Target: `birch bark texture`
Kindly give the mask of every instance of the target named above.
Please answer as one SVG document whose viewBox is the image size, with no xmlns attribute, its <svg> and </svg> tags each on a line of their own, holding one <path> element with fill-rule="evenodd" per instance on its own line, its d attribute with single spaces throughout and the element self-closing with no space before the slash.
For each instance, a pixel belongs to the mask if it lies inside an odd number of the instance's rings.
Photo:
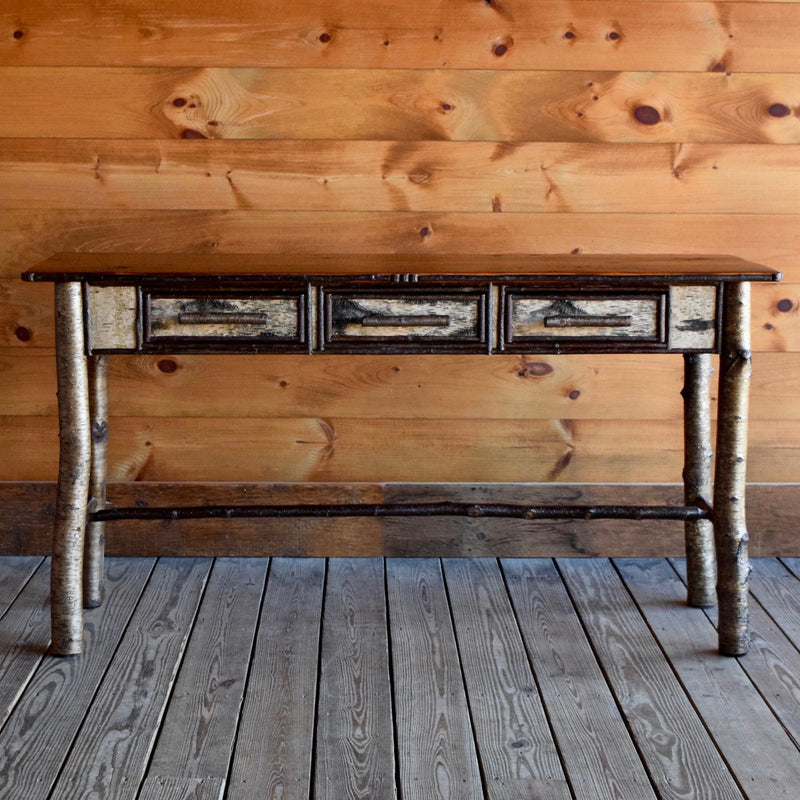
<svg viewBox="0 0 800 800">
<path fill-rule="evenodd" d="M 713 452 L 711 445 L 710 422 L 710 393 L 711 359 L 709 354 L 689 353 L 684 355 L 685 380 L 682 392 L 684 403 L 684 468 L 683 475 L 685 500 L 686 504 L 710 506 L 712 491 L 712 474 Z M 716 604 L 715 580 L 716 572 L 714 553 L 713 526 L 711 520 L 688 520 L 685 524 L 685 544 L 688 588 L 687 601 L 689 605 L 697 607 L 709 607 Z"/>
<path fill-rule="evenodd" d="M 59 410 L 60 460 L 53 539 L 51 583 L 52 611 L 52 652 L 57 655 L 73 655 L 81 652 L 83 633 L 82 590 L 83 551 L 91 462 L 88 374 L 84 343 L 82 288 L 80 281 L 55 284 L 56 348 L 56 364 Z"/>
<path fill-rule="evenodd" d="M 745 654 L 749 647 L 748 585 L 749 577 L 748 540 L 745 515 L 745 492 L 748 404 L 751 363 L 749 328 L 750 287 L 747 282 L 727 284 L 724 289 L 722 346 L 720 355 L 719 400 L 717 431 L 717 454 L 714 491 L 713 516 L 717 563 L 717 594 L 719 606 L 719 648 L 722 653 L 735 656 Z"/>
<path fill-rule="evenodd" d="M 93 512 L 105 509 L 106 503 L 108 420 L 108 393 L 107 389 L 108 361 L 106 355 L 90 356 L 88 363 L 89 377 L 89 395 L 91 434 L 91 463 L 88 511 Z M 100 605 L 102 600 L 103 571 L 105 542 L 104 529 L 105 522 L 93 520 L 87 524 L 84 548 L 83 583 L 83 602 L 85 608 L 94 608 Z"/>
</svg>

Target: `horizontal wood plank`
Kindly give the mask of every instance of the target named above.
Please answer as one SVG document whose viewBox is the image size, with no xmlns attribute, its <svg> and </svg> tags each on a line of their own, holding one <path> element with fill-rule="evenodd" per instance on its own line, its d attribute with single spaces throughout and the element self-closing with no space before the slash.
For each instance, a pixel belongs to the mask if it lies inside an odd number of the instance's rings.
<svg viewBox="0 0 800 800">
<path fill-rule="evenodd" d="M 28 357 L 27 350 L 54 347 L 54 331 L 52 285 L 23 282 L 13 278 L 0 279 L 0 352 L 5 348 L 18 348 L 19 357 Z M 751 328 L 753 352 L 769 351 L 790 352 L 800 352 L 800 284 L 783 282 L 777 285 L 754 285 L 752 291 L 752 305 Z"/>
<path fill-rule="evenodd" d="M 294 445 L 319 444 L 334 434 L 324 429 L 324 419 L 573 420 L 626 419 L 679 420 L 681 413 L 682 359 L 677 355 L 589 355 L 547 356 L 367 356 L 352 358 L 334 355 L 261 357 L 257 356 L 141 356 L 112 358 L 109 393 L 112 416 L 123 418 L 154 418 L 165 417 L 251 419 L 270 416 L 278 426 L 281 419 L 313 419 L 318 428 L 310 443 L 301 437 Z M 26 351 L 0 348 L 0 369 L 4 374 L 5 396 L 0 397 L 0 427 L 9 430 L 10 417 L 55 417 L 56 403 L 53 356 L 46 348 Z M 799 419 L 800 415 L 798 396 L 799 354 L 762 352 L 754 355 L 751 420 Z M 654 384 L 660 387 L 658 394 L 649 391 Z"/>
<path fill-rule="evenodd" d="M 800 182 L 800 147 L 716 144 L 617 144 L 529 142 L 515 146 L 492 142 L 275 141 L 267 148 L 255 141 L 212 141 L 201 146 L 179 141 L 67 140 L 12 139 L 0 142 L 0 206 L 9 209 L 209 209 L 281 211 L 391 211 L 549 213 L 719 213 L 796 214 Z"/>
<path fill-rule="evenodd" d="M 800 74 L 792 73 L 668 72 L 431 70 L 300 69 L 5 67 L 0 68 L 0 90 L 8 110 L 0 122 L 0 137 L 110 138 L 337 139 L 496 141 L 800 143 L 800 121 L 790 110 L 800 103 Z M 115 98 L 114 108 L 96 101 L 97 97 Z"/>
<path fill-rule="evenodd" d="M 199 356 L 189 355 L 122 356 L 110 360 L 109 398 L 112 415 L 120 417 L 318 417 L 434 419 L 554 419 L 607 418 L 676 419 L 681 412 L 682 359 L 676 355 L 627 355 L 511 356 L 360 356 L 355 358 L 337 355 L 299 356 Z M 5 375 L 5 396 L 0 397 L 0 416 L 55 416 L 56 408 L 53 353 L 45 349 L 24 351 L 0 349 L 0 367 Z M 770 387 L 769 398 L 784 400 L 791 415 L 793 382 L 789 364 L 800 356 L 763 353 L 756 358 L 754 395 L 762 384 Z M 752 416 L 772 418 L 755 405 Z M 662 389 L 655 397 L 649 390 L 655 381 Z"/>
<path fill-rule="evenodd" d="M 224 419 L 156 418 L 152 419 L 110 418 L 109 474 L 113 481 L 310 481 L 559 480 L 597 481 L 613 474 L 616 480 L 675 480 L 681 475 L 682 437 L 679 425 L 660 421 L 551 420 L 513 421 L 431 419 L 427 420 L 319 419 Z M 45 480 L 56 476 L 58 455 L 54 422 L 44 434 L 33 429 L 33 418 L 0 418 L 0 443 L 11 452 L 28 453 L 27 459 L 6 465 L 0 474 L 3 480 Z M 756 475 L 758 438 L 754 431 L 751 475 Z M 773 443 L 770 423 L 762 432 Z M 783 466 L 782 478 L 790 464 L 796 468 L 796 457 Z"/>
<path fill-rule="evenodd" d="M 340 6 L 320 0 L 298 3 L 249 2 L 233 11 L 210 0 L 198 0 L 188 5 L 133 3 L 123 15 L 118 9 L 86 1 L 71 3 L 69 16 L 55 0 L 15 7 L 12 3 L 0 18 L 7 33 L 0 46 L 3 63 L 18 65 L 161 65 L 202 66 L 209 63 L 246 67 L 392 67 L 586 69 L 603 63 L 618 69 L 721 70 L 793 70 L 797 65 L 800 10 L 794 3 L 756 2 L 663 2 L 583 0 L 572 4 L 559 0 L 531 0 L 512 9 L 496 3 L 453 5 L 445 1 L 402 4 L 356 0 Z"/>
<path fill-rule="evenodd" d="M 24 349 L 43 347 L 54 348 L 54 332 L 52 287 L 45 284 L 22 282 L 17 278 L 0 278 L 0 348 L 19 347 L 21 356 Z M 769 351 L 800 352 L 800 284 L 784 282 L 777 285 L 767 284 L 757 284 L 752 287 L 752 304 L 751 327 L 753 352 Z"/>
<path fill-rule="evenodd" d="M 255 420 L 216 418 L 112 418 L 109 457 L 110 479 L 119 481 L 558 481 L 598 482 L 612 478 L 620 482 L 657 482 L 678 480 L 683 464 L 683 439 L 680 421 L 607 419 L 537 420 L 426 419 L 422 420 L 355 418 L 267 418 Z M 0 446 L 18 455 L 1 466 L 0 481 L 54 480 L 58 465 L 57 426 L 53 418 L 0 417 Z M 794 419 L 755 420 L 750 424 L 749 479 L 756 482 L 792 482 L 800 480 L 800 450 L 795 443 L 800 435 L 800 422 Z"/>
<path fill-rule="evenodd" d="M 193 211 L 66 211 L 0 211 L 0 268 L 2 277 L 17 280 L 23 270 L 30 269 L 54 253 L 72 251 L 190 253 L 294 253 L 305 256 L 321 253 L 472 253 L 484 255 L 499 253 L 547 253 L 563 255 L 571 253 L 647 254 L 718 253 L 723 243 L 726 252 L 783 271 L 786 281 L 800 283 L 800 263 L 796 257 L 800 233 L 800 215 L 638 214 L 548 214 L 462 213 Z"/>
<path fill-rule="evenodd" d="M 540 522 L 457 518 L 430 520 L 346 518 L 327 520 L 200 520 L 167 522 L 115 522 L 107 526 L 107 548 L 111 554 L 143 556 L 161 555 L 192 557 L 200 555 L 231 556 L 447 556 L 466 557 L 639 556 L 664 557 L 684 554 L 683 525 L 675 522 L 649 522 L 645 538 L 640 523 L 615 520 Z M 119 505 L 189 505 L 201 503 L 398 502 L 474 502 L 632 504 L 681 504 L 684 493 L 679 485 L 626 484 L 458 485 L 428 484 L 349 485 L 159 484 L 111 484 L 109 497 Z M 6 555 L 46 554 L 50 552 L 55 491 L 55 483 L 0 483 L 0 497 L 4 510 L 0 532 L 0 553 Z M 800 555 L 796 526 L 796 510 L 800 497 L 798 484 L 751 484 L 748 488 L 749 549 L 753 556 Z"/>
</svg>

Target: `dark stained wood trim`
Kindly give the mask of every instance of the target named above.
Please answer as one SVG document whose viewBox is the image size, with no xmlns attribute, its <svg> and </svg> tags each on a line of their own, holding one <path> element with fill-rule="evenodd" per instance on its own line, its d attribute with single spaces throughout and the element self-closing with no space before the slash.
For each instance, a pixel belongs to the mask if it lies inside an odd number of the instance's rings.
<svg viewBox="0 0 800 800">
<path fill-rule="evenodd" d="M 489 279 L 550 278 L 563 282 L 577 279 L 581 283 L 642 278 L 648 281 L 689 282 L 708 281 L 778 281 L 783 275 L 771 268 L 730 255 L 673 255 L 599 254 L 553 255 L 531 254 L 508 255 L 440 254 L 424 255 L 385 254 L 377 255 L 360 254 L 304 255 L 180 253 L 170 255 L 133 253 L 66 252 L 56 254 L 21 275 L 26 281 L 65 281 L 84 280 L 113 284 L 138 284 L 195 281 L 208 283 L 223 280 L 239 283 L 256 282 L 260 284 L 315 279 L 338 283 L 359 280 L 373 281 L 382 278 L 391 283 L 415 283 L 428 277 L 436 281 L 470 282 Z"/>
<path fill-rule="evenodd" d="M 566 521 L 555 522 L 494 519 L 339 519 L 260 519 L 159 521 L 116 521 L 107 525 L 108 554 L 131 556 L 306 556 L 550 556 L 667 557 L 683 555 L 683 527 L 680 522 L 662 521 L 648 523 L 648 535 L 642 535 L 641 523 L 620 520 Z M 112 483 L 108 497 L 115 503 L 143 507 L 163 505 L 231 502 L 250 503 L 360 503 L 405 502 L 602 503 L 682 504 L 684 488 L 677 484 L 496 484 L 487 486 L 467 484 L 313 484 L 143 483 Z M 0 487 L 0 555 L 49 555 L 55 492 L 55 482 L 1 482 Z M 800 542 L 796 536 L 796 509 L 800 503 L 800 484 L 750 484 L 747 493 L 747 513 L 752 557 L 800 557 Z"/>
</svg>

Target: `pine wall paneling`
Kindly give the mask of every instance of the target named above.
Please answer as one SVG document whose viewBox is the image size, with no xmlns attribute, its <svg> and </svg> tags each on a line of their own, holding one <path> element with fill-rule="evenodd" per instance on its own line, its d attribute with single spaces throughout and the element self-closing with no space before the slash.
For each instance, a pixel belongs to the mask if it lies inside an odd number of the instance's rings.
<svg viewBox="0 0 800 800">
<path fill-rule="evenodd" d="M 754 289 L 751 478 L 751 529 L 759 552 L 791 552 L 789 505 L 800 477 L 800 263 L 800 2 L 654 0 L 477 0 L 217 3 L 213 0 L 108 3 L 7 0 L 0 9 L 0 234 L 0 482 L 8 513 L 0 526 L 0 551 L 17 552 L 46 547 L 47 508 L 57 460 L 51 287 L 19 282 L 19 273 L 55 251 L 291 252 L 312 262 L 315 252 L 463 252 L 732 253 L 784 271 L 785 283 Z M 388 481 L 577 481 L 669 484 L 681 478 L 681 359 L 632 356 L 376 358 L 261 358 L 178 356 L 113 359 L 111 474 L 119 492 L 155 497 L 163 482 L 331 482 L 346 495 L 362 480 L 384 497 Z M 243 523 L 222 541 L 203 526 L 176 535 L 155 524 L 144 534 L 121 524 L 110 546 L 124 552 L 202 552 L 326 552 L 398 552 L 427 536 L 448 552 L 519 551 L 531 534 L 514 525 L 457 535 L 361 521 L 323 531 L 316 525 L 260 531 Z M 643 552 L 624 526 L 610 524 L 597 535 L 569 525 L 548 525 L 537 548 L 609 554 Z M 680 531 L 673 525 L 651 552 L 680 552 Z M 29 497 L 41 498 L 35 514 L 22 514 Z"/>
</svg>

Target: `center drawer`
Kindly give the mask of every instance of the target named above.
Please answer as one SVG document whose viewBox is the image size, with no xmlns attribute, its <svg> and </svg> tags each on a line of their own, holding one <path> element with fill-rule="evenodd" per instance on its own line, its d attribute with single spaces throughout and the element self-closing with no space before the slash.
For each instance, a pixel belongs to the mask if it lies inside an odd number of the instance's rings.
<svg viewBox="0 0 800 800">
<path fill-rule="evenodd" d="M 364 291 L 323 291 L 321 299 L 321 346 L 323 350 L 355 352 L 429 352 L 450 351 L 485 352 L 488 343 L 487 324 L 488 290 L 452 291 Z"/>
</svg>

